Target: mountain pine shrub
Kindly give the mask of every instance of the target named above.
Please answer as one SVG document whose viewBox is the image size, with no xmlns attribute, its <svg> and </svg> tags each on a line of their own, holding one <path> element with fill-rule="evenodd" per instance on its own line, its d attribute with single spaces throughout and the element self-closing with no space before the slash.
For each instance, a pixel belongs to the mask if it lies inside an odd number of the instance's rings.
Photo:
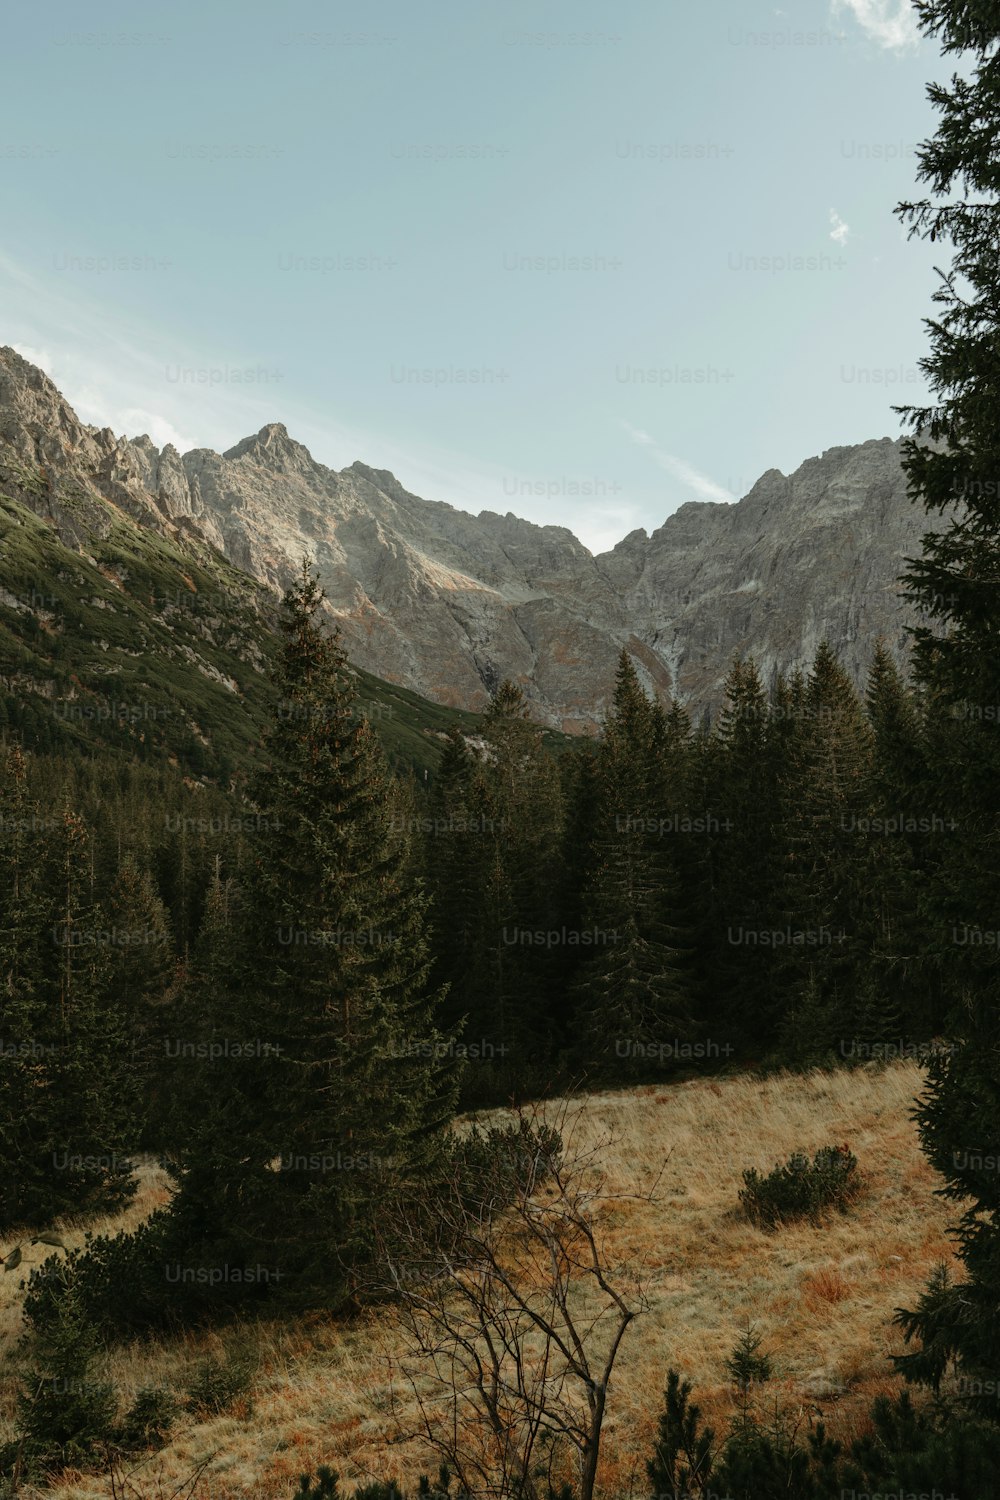
<svg viewBox="0 0 1000 1500">
<path fill-rule="evenodd" d="M 743 1172 L 744 1185 L 739 1195 L 746 1216 L 759 1227 L 774 1228 L 787 1219 L 814 1218 L 824 1209 L 834 1207 L 845 1213 L 860 1189 L 858 1162 L 848 1145 L 820 1147 L 811 1162 L 806 1152 L 793 1152 L 784 1164 L 779 1164 L 766 1176 L 750 1168 Z"/>
</svg>

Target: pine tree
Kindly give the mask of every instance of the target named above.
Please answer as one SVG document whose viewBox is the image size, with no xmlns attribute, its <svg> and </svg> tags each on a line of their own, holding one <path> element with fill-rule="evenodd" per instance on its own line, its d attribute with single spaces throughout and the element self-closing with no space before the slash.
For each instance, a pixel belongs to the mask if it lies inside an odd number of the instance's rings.
<svg viewBox="0 0 1000 1500">
<path fill-rule="evenodd" d="M 861 917 L 870 970 L 858 997 L 860 1004 L 852 1033 L 868 1045 L 901 1036 L 924 1039 L 933 1033 L 933 977 L 924 952 L 925 918 L 920 908 L 919 877 L 928 860 L 932 846 L 945 836 L 943 827 L 922 833 L 923 804 L 917 790 L 921 780 L 922 744 L 917 706 L 883 644 L 877 643 L 866 690 L 866 714 L 874 738 L 867 799 L 871 819 L 858 832 L 865 854 L 868 903 Z"/>
<path fill-rule="evenodd" d="M 581 932 L 585 925 L 585 906 L 591 871 L 591 856 L 596 836 L 600 794 L 600 763 L 597 748 L 591 739 L 587 739 L 559 759 L 564 814 L 559 840 L 560 851 L 557 874 L 555 926 L 557 930 Z M 562 1049 L 573 1041 L 573 1022 L 577 991 L 587 954 L 582 948 L 566 945 L 559 956 L 560 962 L 554 976 L 555 989 L 553 1010 Z"/>
<path fill-rule="evenodd" d="M 646 1464 L 652 1494 L 660 1500 L 688 1500 L 692 1496 L 705 1493 L 712 1475 L 716 1444 L 714 1429 L 702 1425 L 700 1408 L 690 1400 L 692 1386 L 672 1369 L 668 1373 L 663 1409 L 659 1418 L 657 1439 L 652 1458 Z"/>
<path fill-rule="evenodd" d="M 431 899 L 431 922 L 436 982 L 447 989 L 443 1016 L 449 1028 L 463 1027 L 478 1007 L 478 998 L 468 981 L 480 935 L 485 865 L 486 830 L 476 806 L 475 773 L 479 758 L 457 726 L 450 728 L 431 796 L 425 856 Z"/>
<path fill-rule="evenodd" d="M 354 680 L 338 637 L 326 634 L 314 620 L 323 596 L 305 564 L 301 583 L 285 596 L 278 683 L 280 702 L 264 746 L 266 763 L 253 789 L 252 861 L 232 934 L 226 936 L 225 891 L 217 884 L 210 901 L 210 923 L 231 964 L 212 1023 L 217 1049 L 243 1041 L 251 1047 L 216 1064 L 214 1085 L 221 1095 L 213 1140 L 202 1134 L 185 1149 L 177 1216 L 240 1239 L 248 1256 L 268 1264 L 281 1292 L 298 1302 L 343 1296 L 370 1244 L 372 1216 L 387 1185 L 415 1192 L 437 1162 L 443 1127 L 454 1111 L 454 1047 L 435 1022 L 439 996 L 429 993 L 425 895 L 405 877 L 409 862 L 405 831 L 395 825 L 384 757 L 367 719 L 357 714 Z M 224 1198 L 224 1225 L 208 1223 L 221 1190 Z M 213 978 L 211 947 L 202 962 L 201 983 Z"/>
<path fill-rule="evenodd" d="M 663 835 L 664 796 L 663 753 L 672 737 L 681 738 L 685 725 L 683 715 L 674 714 L 672 722 L 657 715 L 642 689 L 629 655 L 623 650 L 618 665 L 612 709 L 607 719 L 599 755 L 596 831 L 589 862 L 591 871 L 584 900 L 584 917 L 596 950 L 582 971 L 577 1025 L 582 1063 L 625 1075 L 648 1070 L 650 1056 L 662 1064 L 675 1040 L 689 1038 L 694 1028 L 691 985 L 673 921 L 679 904 L 677 875 Z"/>
<path fill-rule="evenodd" d="M 124 1033 L 129 1064 L 118 1069 L 118 1083 L 130 1116 L 150 1122 L 155 1115 L 162 1049 L 161 1022 L 166 994 L 175 972 L 169 917 L 149 871 L 133 854 L 125 853 L 107 899 L 108 921 L 117 939 L 111 949 L 106 984 L 108 1003 L 117 1011 Z"/>
<path fill-rule="evenodd" d="M 556 866 L 561 815 L 561 795 L 557 766 L 543 745 L 540 728 L 530 720 L 526 699 L 517 684 L 502 681 L 483 718 L 483 744 L 476 755 L 461 761 L 456 747 L 451 751 L 449 781 L 453 806 L 465 809 L 458 820 L 464 827 L 437 856 L 438 860 L 453 850 L 457 861 L 445 879 L 448 909 L 459 914 L 456 946 L 447 956 L 455 984 L 451 1004 L 467 1018 L 462 1040 L 481 1055 L 467 1075 L 467 1085 L 479 1102 L 488 1094 L 501 1098 L 533 1077 L 540 1083 L 552 1045 L 553 1020 L 549 1010 L 550 980 L 558 961 L 536 935 L 553 931 L 556 902 Z M 443 928 L 442 940 L 450 945 L 454 934 Z"/>
<path fill-rule="evenodd" d="M 162 1124 L 168 1146 L 167 1159 L 179 1183 L 163 1232 L 161 1250 L 164 1264 L 245 1266 L 258 1263 L 258 1245 L 253 1236 L 271 1210 L 273 1143 L 259 1104 L 273 1058 L 266 1043 L 259 1045 L 248 1029 L 244 1000 L 261 978 L 257 970 L 257 941 L 246 892 L 217 865 L 183 987 L 165 1011 L 162 1036 L 164 1055 L 160 1071 L 167 1103 Z M 269 1280 L 214 1288 L 208 1308 L 217 1314 L 220 1304 L 264 1300 L 274 1288 Z M 234 1045 L 251 1044 L 250 1056 L 231 1055 Z"/>
<path fill-rule="evenodd" d="M 129 1197 L 134 1187 L 128 1152 L 134 1147 L 136 1122 L 129 1089 L 131 1059 L 123 1013 L 109 980 L 111 947 L 116 932 L 95 897 L 89 833 L 81 817 L 67 809 L 59 818 L 43 816 L 28 792 L 26 764 L 19 750 L 8 756 L 3 786 L 0 844 L 0 970 L 3 998 L 0 1056 L 0 1152 L 5 1172 L 2 1221 L 41 1224 L 60 1214 L 113 1207 Z"/>
<path fill-rule="evenodd" d="M 777 891 L 780 875 L 776 837 L 780 736 L 754 662 L 735 659 L 725 683 L 725 700 L 711 741 L 705 746 L 705 803 L 716 815 L 717 825 L 709 842 L 705 912 L 706 988 L 711 996 L 718 1027 L 740 1047 L 758 1049 L 774 1040 L 777 1021 L 773 947 L 740 939 L 778 927 Z"/>
<path fill-rule="evenodd" d="M 41 863 L 38 853 L 41 816 L 27 789 L 27 770 L 23 754 L 17 747 L 8 750 L 0 790 L 0 1067 L 0 1168 L 5 1184 L 0 1213 L 4 1226 L 40 1219 L 46 1215 L 51 1199 L 44 1162 L 45 1150 L 55 1142 L 49 1102 L 48 1061 L 52 1044 L 43 1035 L 44 995 L 39 993 L 38 952 L 44 933 L 45 901 Z"/>
<path fill-rule="evenodd" d="M 864 966 L 859 924 L 865 901 L 862 850 L 852 828 L 867 814 L 866 792 L 872 748 L 869 729 L 852 684 L 825 641 L 820 646 L 797 709 L 801 729 L 792 739 L 781 786 L 784 859 L 779 930 L 785 929 L 778 970 L 786 1013 L 795 1012 L 809 992 L 811 1006 L 818 1004 L 830 1018 L 830 1041 L 845 1038 L 856 985 Z"/>
<path fill-rule="evenodd" d="M 91 835 L 82 818 L 67 808 L 59 819 L 47 872 L 51 898 L 49 938 L 52 953 L 41 961 L 50 1009 L 50 1038 L 54 1047 L 50 1103 L 55 1127 L 64 1144 L 64 1152 L 54 1154 L 53 1163 L 64 1182 L 61 1196 L 78 1211 L 84 1206 L 111 1206 L 128 1199 L 136 1189 L 129 1154 L 136 1146 L 137 1127 L 131 1039 L 126 1009 L 113 983 L 113 951 L 122 944 L 122 933 L 114 927 L 108 908 L 100 902 L 95 887 Z"/>
<path fill-rule="evenodd" d="M 1000 21 L 995 6 L 962 0 L 918 0 L 916 8 L 924 34 L 940 38 L 945 55 L 961 54 L 965 73 L 927 91 L 940 116 L 936 135 L 918 150 L 919 178 L 929 185 L 934 198 L 898 206 L 899 216 L 921 237 L 952 242 L 953 258 L 934 297 L 941 314 L 928 322 L 932 351 L 921 363 L 938 404 L 902 410 L 915 435 L 906 443 L 904 463 L 912 495 L 943 520 L 943 529 L 924 537 L 922 555 L 907 569 L 907 590 L 927 621 L 915 629 L 914 666 L 932 718 L 952 716 L 956 733 L 934 738 L 949 754 L 931 766 L 934 810 L 951 809 L 962 824 L 961 859 L 956 865 L 955 908 L 938 899 L 940 929 L 964 923 L 965 942 L 956 934 L 948 971 L 955 1049 L 933 1061 L 918 1116 L 924 1150 L 945 1179 L 944 1194 L 964 1207 L 957 1234 L 966 1280 L 953 1286 L 933 1285 L 916 1310 L 901 1315 L 905 1331 L 923 1347 L 902 1361 L 906 1374 L 936 1383 L 951 1359 L 957 1360 L 963 1381 L 983 1381 L 991 1393 L 1000 1388 L 1000 1176 L 994 1167 L 1000 1155 L 1000 963 L 996 944 L 974 944 L 968 934 L 996 930 L 1000 812 L 1000 436 L 995 416 L 1000 398 L 1000 210 L 998 188 Z M 995 1396 L 984 1404 L 992 1421 L 999 1415 Z"/>
</svg>

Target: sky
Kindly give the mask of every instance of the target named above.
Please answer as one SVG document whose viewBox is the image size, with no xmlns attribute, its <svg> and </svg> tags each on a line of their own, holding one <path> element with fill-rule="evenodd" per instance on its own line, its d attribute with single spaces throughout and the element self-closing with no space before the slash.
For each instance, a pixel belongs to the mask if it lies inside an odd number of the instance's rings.
<svg viewBox="0 0 1000 1500">
<path fill-rule="evenodd" d="M 954 70 L 918 32 L 908 0 L 790 0 L 783 9 L 751 0 L 450 0 L 288 1 L 171 0 L 171 5 L 13 0 L 4 17 L 5 82 L 0 100 L 0 338 L 46 368 L 85 421 L 163 444 L 224 450 L 274 420 L 334 469 L 360 459 L 425 497 L 569 527 L 595 552 L 640 526 L 650 531 L 687 500 L 735 501 L 768 469 L 788 471 L 828 448 L 901 433 L 892 405 L 923 400 L 922 358 L 941 250 L 907 238 L 892 209 L 900 199 L 922 195 L 913 149 L 936 128 L 925 85 Z"/>
</svg>

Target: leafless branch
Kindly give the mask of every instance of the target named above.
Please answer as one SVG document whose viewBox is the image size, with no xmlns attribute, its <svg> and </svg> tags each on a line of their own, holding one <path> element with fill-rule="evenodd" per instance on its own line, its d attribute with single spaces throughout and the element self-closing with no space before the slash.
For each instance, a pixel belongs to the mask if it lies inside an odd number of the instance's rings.
<svg viewBox="0 0 1000 1500">
<path fill-rule="evenodd" d="M 524 1161 L 519 1181 L 507 1184 L 507 1204 L 488 1188 L 472 1195 L 457 1164 L 431 1203 L 414 1214 L 401 1201 L 387 1208 L 379 1249 L 385 1288 L 397 1298 L 406 1353 L 399 1366 L 408 1396 L 392 1391 L 392 1410 L 402 1433 L 421 1439 L 445 1461 L 464 1491 L 539 1500 L 555 1477 L 567 1477 L 572 1467 L 580 1500 L 593 1500 L 610 1381 L 625 1334 L 647 1302 L 637 1274 L 613 1270 L 602 1242 L 599 1223 L 610 1204 L 649 1201 L 656 1187 L 647 1192 L 609 1193 L 599 1170 L 608 1142 L 568 1150 L 558 1159 Z M 543 1124 L 541 1111 L 515 1110 L 518 1127 Z M 565 1105 L 557 1125 L 572 1125 Z"/>
</svg>

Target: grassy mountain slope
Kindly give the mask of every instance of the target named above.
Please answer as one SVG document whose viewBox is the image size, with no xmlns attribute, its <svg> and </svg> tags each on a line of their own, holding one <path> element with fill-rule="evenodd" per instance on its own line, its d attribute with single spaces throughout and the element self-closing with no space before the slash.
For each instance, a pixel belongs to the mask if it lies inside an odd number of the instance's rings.
<svg viewBox="0 0 1000 1500">
<path fill-rule="evenodd" d="M 858 1435 L 873 1395 L 896 1387 L 887 1355 L 903 1347 L 890 1321 L 896 1306 L 913 1304 L 935 1262 L 952 1259 L 945 1228 L 951 1211 L 934 1193 L 939 1181 L 921 1153 L 910 1111 L 923 1076 L 913 1063 L 890 1066 L 762 1078 L 746 1075 L 591 1096 L 575 1104 L 572 1139 L 586 1151 L 600 1143 L 608 1191 L 623 1195 L 602 1218 L 600 1233 L 613 1265 L 635 1269 L 644 1279 L 650 1305 L 626 1336 L 609 1403 L 601 1481 L 603 1494 L 642 1492 L 663 1383 L 671 1365 L 693 1380 L 708 1419 L 721 1426 L 734 1403 L 723 1365 L 747 1319 L 756 1321 L 777 1368 L 766 1402 L 776 1394 L 808 1415 L 822 1412 L 834 1436 Z M 252 1418 L 240 1407 L 211 1419 L 183 1416 L 163 1457 L 164 1479 L 178 1482 L 203 1456 L 215 1455 L 202 1492 L 214 1500 L 289 1500 L 301 1471 L 327 1460 L 350 1482 L 377 1474 L 412 1478 L 428 1460 L 415 1443 L 400 1443 L 390 1408 L 391 1390 L 406 1398 L 394 1312 L 386 1307 L 347 1325 L 318 1317 L 241 1331 L 260 1354 Z M 768 1169 L 793 1150 L 846 1142 L 854 1149 L 866 1178 L 863 1195 L 849 1213 L 768 1233 L 747 1224 L 737 1209 L 743 1168 Z M 231 1335 L 212 1333 L 119 1349 L 109 1359 L 108 1375 L 129 1398 L 145 1383 L 184 1387 L 207 1354 L 220 1352 Z M 22 1294 L 13 1275 L 0 1278 L 0 1357 L 14 1360 Z M 167 1198 L 165 1178 L 148 1163 L 139 1200 L 114 1225 L 132 1225 Z M 61 1479 L 53 1492 L 61 1500 L 107 1495 L 106 1478 Z M 15 1383 L 9 1382 L 0 1412 L 0 1441 L 11 1432 Z M 665 1159 L 666 1167 L 651 1204 L 626 1195 L 650 1186 Z M 71 1226 L 66 1239 L 79 1244 L 86 1229 L 113 1225 Z M 27 1270 L 46 1253 L 41 1245 L 25 1252 Z"/>
<path fill-rule="evenodd" d="M 204 545 L 182 546 L 136 523 L 109 504 L 105 534 L 89 532 L 80 552 L 63 543 L 55 528 L 14 495 L 0 493 L 0 720 L 35 749 L 108 753 L 150 759 L 165 757 L 189 773 L 224 779 L 247 768 L 275 698 L 265 672 L 275 644 L 276 606 L 260 586 Z M 359 671 L 359 695 L 395 764 L 432 773 L 439 759 L 442 736 L 453 723 L 474 734 L 479 717 L 433 704 L 416 694 Z"/>
</svg>

